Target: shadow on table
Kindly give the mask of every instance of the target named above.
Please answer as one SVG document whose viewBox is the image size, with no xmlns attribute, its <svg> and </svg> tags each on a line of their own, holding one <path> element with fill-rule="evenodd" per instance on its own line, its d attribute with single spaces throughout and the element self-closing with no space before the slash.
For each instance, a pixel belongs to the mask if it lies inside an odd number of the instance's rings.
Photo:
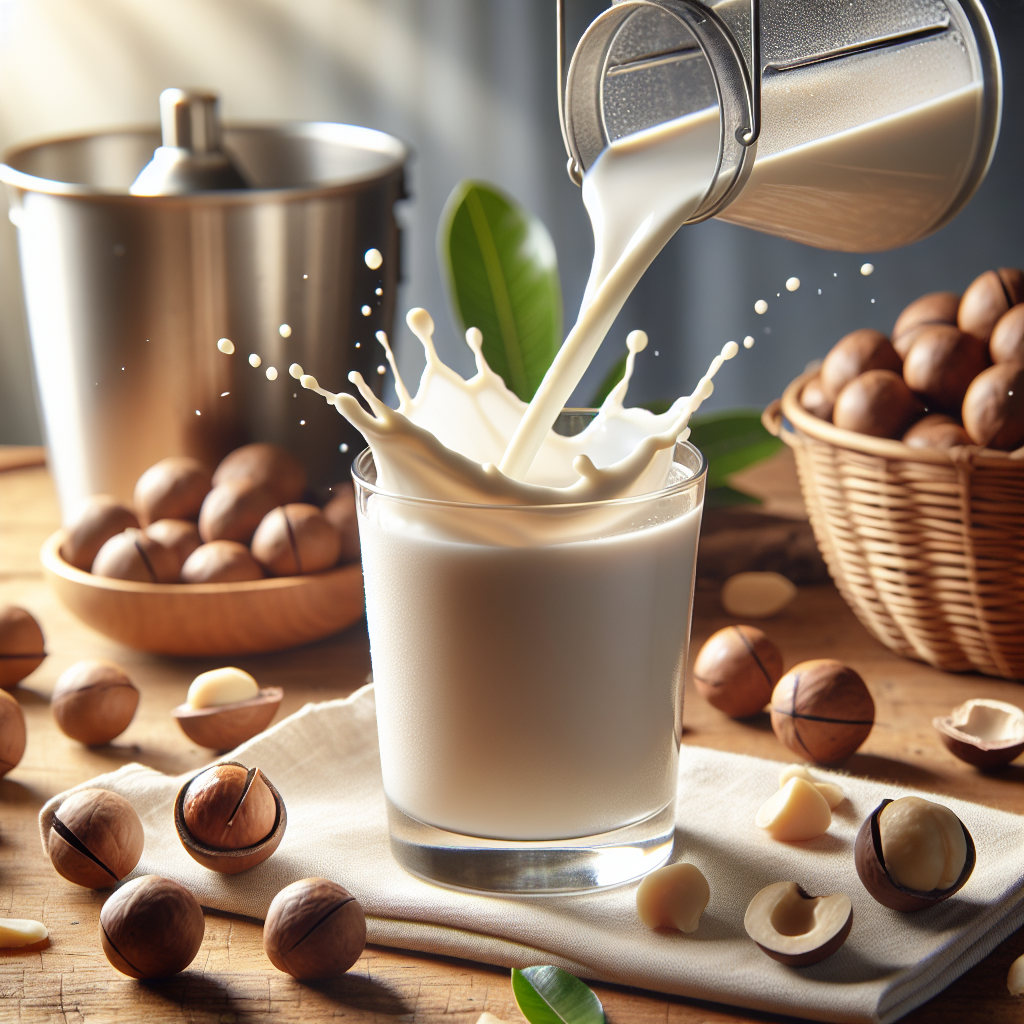
<svg viewBox="0 0 1024 1024">
<path fill-rule="evenodd" d="M 393 1016 L 411 1014 L 414 1010 L 401 997 L 379 982 L 354 974 L 346 974 L 338 978 L 325 981 L 305 982 L 303 984 L 335 1002 L 353 1009 Z"/>
<path fill-rule="evenodd" d="M 937 774 L 919 766 L 895 759 L 873 754 L 855 753 L 843 765 L 844 769 L 853 775 L 885 782 L 891 782 L 903 785 L 933 789 L 941 779 Z"/>
</svg>

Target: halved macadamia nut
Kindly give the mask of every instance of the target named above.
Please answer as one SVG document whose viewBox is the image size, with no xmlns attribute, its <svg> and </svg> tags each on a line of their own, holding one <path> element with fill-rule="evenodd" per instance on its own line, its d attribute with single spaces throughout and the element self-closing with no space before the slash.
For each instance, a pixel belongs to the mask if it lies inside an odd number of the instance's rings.
<svg viewBox="0 0 1024 1024">
<path fill-rule="evenodd" d="M 844 893 L 812 898 L 795 882 L 783 881 L 766 886 L 755 895 L 748 906 L 744 920 L 745 929 L 753 941 L 769 956 L 788 966 L 804 966 L 820 962 L 838 950 L 849 935 L 852 925 L 852 903 Z"/>
<path fill-rule="evenodd" d="M 956 708 L 948 716 L 933 718 L 933 724 L 945 746 L 958 758 L 979 768 L 990 769 L 1007 765 L 1024 751 L 1024 710 L 1006 702 L 983 698 L 969 700 Z"/>
<path fill-rule="evenodd" d="M 709 884 L 701 871 L 692 864 L 678 863 L 661 867 L 648 874 L 639 885 L 636 898 L 638 914 L 644 924 L 651 928 L 673 928 L 685 933 L 691 933 L 697 930 L 699 920 L 710 898 Z"/>
<path fill-rule="evenodd" d="M 833 810 L 842 803 L 845 798 L 845 793 L 839 785 L 818 780 L 804 765 L 796 764 L 789 764 L 780 771 L 779 782 L 780 788 L 784 787 L 792 778 L 800 778 L 812 784 L 826 800 L 830 809 Z"/>
<path fill-rule="evenodd" d="M 825 798 L 812 783 L 794 776 L 762 805 L 755 818 L 755 823 L 766 830 L 773 838 L 783 841 L 801 841 L 815 838 L 825 833 L 831 824 L 831 810 Z"/>
</svg>

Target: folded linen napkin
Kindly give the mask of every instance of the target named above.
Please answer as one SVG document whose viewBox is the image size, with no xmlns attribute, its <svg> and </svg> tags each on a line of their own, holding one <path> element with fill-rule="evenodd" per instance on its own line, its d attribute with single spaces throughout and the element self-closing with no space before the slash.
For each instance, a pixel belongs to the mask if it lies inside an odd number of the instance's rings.
<svg viewBox="0 0 1024 1024">
<path fill-rule="evenodd" d="M 847 795 L 825 837 L 799 844 L 778 843 L 753 824 L 757 808 L 778 786 L 778 763 L 684 745 L 681 752 L 675 859 L 696 864 L 710 882 L 711 899 L 696 933 L 653 932 L 641 924 L 635 910 L 636 883 L 601 892 L 570 896 L 516 898 L 467 894 L 434 886 L 404 871 L 391 856 L 379 762 L 372 684 L 345 699 L 309 705 L 225 757 L 262 769 L 281 793 L 288 810 L 288 827 L 281 846 L 269 860 L 239 876 L 218 875 L 194 862 L 181 847 L 173 826 L 173 798 L 188 776 L 170 777 L 135 763 L 81 785 L 112 789 L 132 801 L 145 829 L 145 851 L 135 874 L 154 873 L 179 880 L 207 907 L 263 918 L 274 895 L 289 882 L 308 876 L 327 876 L 347 886 L 365 907 L 369 942 L 517 967 L 550 962 L 582 977 L 833 1022 L 893 1022 L 947 986 L 1024 923 L 1024 818 L 955 799 L 942 799 L 970 829 L 978 849 L 977 868 L 962 892 L 935 907 L 913 914 L 899 914 L 877 904 L 866 892 L 854 871 L 853 844 L 860 822 L 885 797 L 905 796 L 909 790 L 848 777 L 839 779 Z M 798 881 L 814 896 L 843 891 L 853 900 L 853 929 L 844 947 L 815 967 L 788 968 L 768 958 L 744 933 L 743 916 L 750 898 L 764 886 L 779 880 Z M 44 847 L 54 812 L 73 789 L 49 800 L 39 815 Z"/>
</svg>

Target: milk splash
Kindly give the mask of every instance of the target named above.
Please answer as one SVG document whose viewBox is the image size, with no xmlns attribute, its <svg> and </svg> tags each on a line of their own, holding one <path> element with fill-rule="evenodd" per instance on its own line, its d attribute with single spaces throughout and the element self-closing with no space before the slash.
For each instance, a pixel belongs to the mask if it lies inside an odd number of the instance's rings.
<svg viewBox="0 0 1024 1024">
<path fill-rule="evenodd" d="M 572 438 L 556 434 L 551 427 L 585 371 L 634 286 L 666 242 L 697 209 L 713 179 L 719 159 L 719 119 L 716 107 L 620 139 L 610 145 L 584 177 L 583 196 L 595 233 L 595 259 L 579 316 L 528 406 L 512 393 L 483 357 L 481 332 L 472 327 L 465 336 L 476 362 L 477 374 L 467 381 L 440 361 L 433 343 L 433 321 L 425 309 L 411 309 L 406 320 L 424 348 L 427 362 L 415 396 L 411 396 L 400 376 L 386 335 L 377 333 L 395 377 L 399 408 L 393 409 L 376 397 L 358 372 L 349 376 L 370 408 L 368 413 L 351 394 L 329 392 L 307 373 L 301 385 L 322 395 L 362 433 L 373 451 L 378 487 L 402 496 L 493 505 L 547 505 L 608 500 L 657 491 L 668 481 L 675 441 L 686 437 L 688 419 L 713 390 L 712 377 L 739 349 L 734 341 L 726 344 L 692 394 L 680 398 L 662 415 L 623 405 L 637 355 L 647 344 L 646 334 L 636 330 L 629 335 L 626 373 L 586 429 Z"/>
</svg>

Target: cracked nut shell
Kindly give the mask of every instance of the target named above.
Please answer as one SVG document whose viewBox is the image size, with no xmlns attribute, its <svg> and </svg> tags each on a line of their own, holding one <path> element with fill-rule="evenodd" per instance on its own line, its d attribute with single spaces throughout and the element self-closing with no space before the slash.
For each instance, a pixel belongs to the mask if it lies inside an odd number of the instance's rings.
<svg viewBox="0 0 1024 1024">
<path fill-rule="evenodd" d="M 111 888 L 137 866 L 143 852 L 144 838 L 143 828 L 138 815 L 130 803 L 119 794 L 101 789 L 91 788 L 78 791 L 66 799 L 54 813 L 46 846 L 52 863 L 58 873 L 75 884 L 93 889 Z"/>
<path fill-rule="evenodd" d="M 952 896 L 962 888 L 969 878 L 976 864 L 976 849 L 972 838 L 966 827 L 960 822 L 966 842 L 966 859 L 962 870 L 955 883 L 947 889 L 922 892 L 904 887 L 891 877 L 885 867 L 878 819 L 881 813 L 893 800 L 887 798 L 866 818 L 857 834 L 854 852 L 856 870 L 867 891 L 879 903 L 894 910 L 908 912 L 925 909 Z"/>
<path fill-rule="evenodd" d="M 18 765 L 24 753 L 26 742 L 26 731 L 24 715 L 17 700 L 5 690 L 0 690 L 0 776 L 4 775 Z"/>
<path fill-rule="evenodd" d="M 1012 306 L 1024 301 L 1024 271 L 1011 268 L 984 271 L 966 288 L 959 307 L 957 321 L 960 329 L 983 341 L 987 341 L 996 323 Z"/>
<path fill-rule="evenodd" d="M 254 534 L 251 545 L 253 557 L 273 576 L 291 576 L 312 573 L 330 568 L 337 562 L 341 552 L 342 538 L 320 509 L 313 505 L 294 503 L 275 508 L 264 517 Z"/>
<path fill-rule="evenodd" d="M 51 710 L 56 723 L 66 735 L 88 746 L 96 746 L 108 743 L 122 733 L 131 722 L 138 705 L 139 691 L 120 667 L 109 661 L 97 660 L 84 660 L 71 665 L 58 679 L 51 699 Z"/>
<path fill-rule="evenodd" d="M 44 637 L 38 622 L 28 611 L 16 605 L 0 606 L 0 688 L 11 688 L 37 668 L 45 658 Z"/>
<path fill-rule="evenodd" d="M 201 907 L 195 897 L 177 882 L 154 875 L 145 875 L 128 882 L 109 897 L 101 909 L 99 923 L 101 945 L 110 963 L 120 972 L 136 979 L 161 978 L 181 972 L 195 959 L 204 938 L 205 924 Z"/>
<path fill-rule="evenodd" d="M 269 908 L 264 927 L 264 950 L 274 966 L 300 980 L 326 979 L 343 974 L 357 961 L 365 946 L 366 930 L 364 911 L 358 901 L 341 885 L 323 878 L 307 878 L 288 885 L 276 895 Z"/>
<path fill-rule="evenodd" d="M 178 581 L 181 565 L 177 555 L 140 529 L 130 528 L 108 539 L 99 550 L 92 564 L 91 571 L 94 576 L 148 583 L 173 583 Z"/>
</svg>

